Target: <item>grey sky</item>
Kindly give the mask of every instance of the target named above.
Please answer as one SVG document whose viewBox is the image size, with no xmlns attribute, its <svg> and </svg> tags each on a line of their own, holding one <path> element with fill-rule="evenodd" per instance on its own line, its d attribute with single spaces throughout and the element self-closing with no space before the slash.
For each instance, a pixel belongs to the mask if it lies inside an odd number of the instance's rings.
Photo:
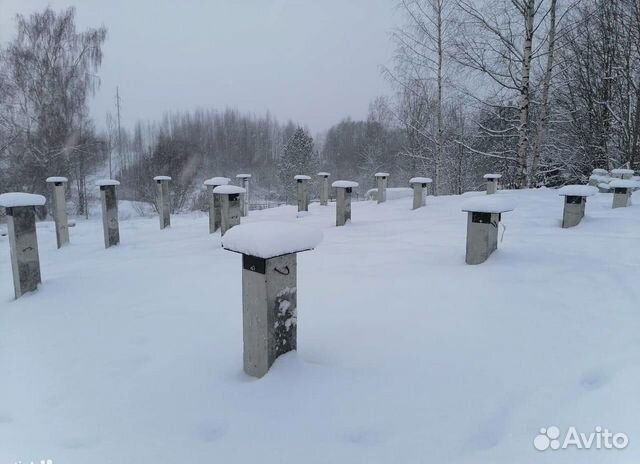
<svg viewBox="0 0 640 464">
<path fill-rule="evenodd" d="M 314 131 L 323 130 L 347 116 L 364 118 L 370 101 L 378 95 L 390 93 L 390 87 L 380 75 L 380 66 L 390 62 L 394 50 L 388 35 L 398 20 L 394 0 L 221 0 L 203 1 L 127 0 L 0 0 L 0 41 L 6 41 L 14 33 L 13 18 L 16 13 L 27 13 L 44 8 L 48 3 L 57 10 L 75 3 L 79 28 L 105 24 L 109 30 L 101 72 L 102 86 L 91 107 L 98 124 L 103 126 L 106 111 L 113 111 L 115 88 L 119 86 L 123 104 L 123 123 L 129 127 L 138 119 L 158 119 L 166 111 L 228 106 L 260 114 L 270 110 L 281 122 L 290 119 L 307 125 Z"/>
</svg>

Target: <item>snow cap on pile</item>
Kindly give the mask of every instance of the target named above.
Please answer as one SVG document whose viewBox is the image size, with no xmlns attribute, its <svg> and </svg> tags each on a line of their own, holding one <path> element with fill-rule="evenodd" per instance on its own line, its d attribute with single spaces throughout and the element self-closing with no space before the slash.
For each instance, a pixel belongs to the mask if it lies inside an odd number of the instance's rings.
<svg viewBox="0 0 640 464">
<path fill-rule="evenodd" d="M 359 186 L 357 182 L 345 180 L 337 180 L 332 183 L 332 187 L 337 188 L 355 188 Z"/>
<path fill-rule="evenodd" d="M 272 221 L 264 222 L 253 222 L 236 226 L 227 231 L 222 239 L 222 244 L 225 249 L 244 254 L 266 259 L 291 253 L 309 250 L 314 248 L 322 241 L 322 232 L 297 224 Z"/>
<path fill-rule="evenodd" d="M 213 193 L 218 194 L 236 194 L 245 193 L 246 191 L 244 188 L 232 185 L 219 185 L 213 189 Z"/>
<path fill-rule="evenodd" d="M 596 187 L 584 185 L 566 185 L 558 190 L 558 194 L 562 196 L 581 196 L 586 197 L 595 195 L 598 191 Z"/>
<path fill-rule="evenodd" d="M 119 186 L 120 182 L 116 180 L 110 179 L 101 179 L 96 181 L 96 186 L 100 187 L 103 186 Z"/>
<path fill-rule="evenodd" d="M 28 193 L 18 192 L 10 192 L 8 193 L 0 194 L 0 206 L 7 208 L 17 207 L 32 206 L 40 206 L 44 205 L 46 201 L 45 197 L 41 195 Z"/>
<path fill-rule="evenodd" d="M 473 197 L 463 202 L 462 207 L 462 211 L 467 212 L 490 213 L 501 213 L 511 211 L 515 208 L 514 202 L 501 196 L 490 195 L 488 196 L 483 196 Z"/>
<path fill-rule="evenodd" d="M 213 177 L 204 181 L 204 185 L 210 186 L 214 186 L 225 185 L 229 183 L 231 179 L 224 177 Z"/>
<path fill-rule="evenodd" d="M 608 184 L 612 188 L 636 188 L 640 187 L 639 183 L 635 181 L 626 179 L 614 179 Z"/>
<path fill-rule="evenodd" d="M 410 179 L 409 183 L 412 184 L 416 183 L 421 184 L 432 183 L 432 179 L 427 177 L 414 177 Z"/>
<path fill-rule="evenodd" d="M 47 183 L 63 183 L 68 182 L 68 178 L 59 176 L 51 176 L 53 177 L 48 177 L 46 180 Z"/>
</svg>

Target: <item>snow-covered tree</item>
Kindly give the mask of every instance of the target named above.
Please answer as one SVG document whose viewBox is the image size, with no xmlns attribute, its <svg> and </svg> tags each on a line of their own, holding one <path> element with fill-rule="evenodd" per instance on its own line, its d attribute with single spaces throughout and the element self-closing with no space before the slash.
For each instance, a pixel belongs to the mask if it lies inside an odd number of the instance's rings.
<svg viewBox="0 0 640 464">
<path fill-rule="evenodd" d="M 280 157 L 278 161 L 278 178 L 280 182 L 281 193 L 286 201 L 294 197 L 294 190 L 295 185 L 294 180 L 294 175 L 314 175 L 317 168 L 317 156 L 314 150 L 313 138 L 305 132 L 304 128 L 298 127 L 294 133 L 287 142 L 283 149 Z"/>
</svg>

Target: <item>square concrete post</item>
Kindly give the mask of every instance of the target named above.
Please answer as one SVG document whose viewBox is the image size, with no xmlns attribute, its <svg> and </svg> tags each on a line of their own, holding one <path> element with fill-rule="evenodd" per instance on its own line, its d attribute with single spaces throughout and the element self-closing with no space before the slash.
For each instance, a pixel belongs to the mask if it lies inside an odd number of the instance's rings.
<svg viewBox="0 0 640 464">
<path fill-rule="evenodd" d="M 265 375 L 278 357 L 297 348 L 297 252 L 314 248 L 321 238 L 321 233 L 297 225 L 266 222 L 262 223 L 244 224 L 232 230 L 222 241 L 225 249 L 242 253 L 243 356 L 244 371 L 250 376 L 261 377 Z M 274 246 L 260 247 L 260 242 Z"/>
<path fill-rule="evenodd" d="M 467 264 L 480 264 L 487 260 L 490 255 L 497 249 L 498 239 L 498 231 L 502 213 L 513 210 L 513 206 L 506 200 L 503 200 L 498 197 L 477 197 L 467 200 L 463 205 L 462 210 L 468 213 L 467 227 L 466 256 L 465 260 Z"/>
<path fill-rule="evenodd" d="M 631 189 L 623 187 L 617 187 L 613 188 L 613 197 L 612 208 L 628 207 L 630 205 Z"/>
<path fill-rule="evenodd" d="M 625 179 L 614 179 L 609 183 L 610 191 L 613 191 L 613 199 L 612 208 L 627 207 L 631 205 L 631 197 L 633 189 L 638 187 L 640 184 L 634 181 Z"/>
<path fill-rule="evenodd" d="M 61 248 L 65 244 L 69 243 L 69 234 L 68 219 L 66 211 L 66 204 L 65 185 L 69 180 L 65 177 L 49 177 L 45 181 L 52 185 L 53 197 L 53 214 L 55 223 L 57 244 L 57 248 Z"/>
<path fill-rule="evenodd" d="M 377 202 L 378 204 L 386 202 L 386 196 L 387 180 L 390 173 L 379 172 L 374 175 L 376 179 L 377 189 Z"/>
<path fill-rule="evenodd" d="M 106 179 L 97 181 L 96 185 L 100 188 L 102 208 L 103 229 L 105 248 L 118 245 L 120 240 L 119 234 L 118 207 L 116 192 L 116 186 L 121 184 L 115 180 Z"/>
<path fill-rule="evenodd" d="M 331 173 L 325 172 L 320 172 L 317 174 L 320 178 L 320 206 L 328 206 L 329 190 L 329 183 L 328 179 Z"/>
<path fill-rule="evenodd" d="M 245 194 L 241 194 L 241 216 L 243 217 L 248 215 L 249 207 L 249 179 L 252 177 L 251 174 L 239 174 L 235 177 L 241 180 L 242 184 L 242 188 L 246 189 L 245 190 Z"/>
<path fill-rule="evenodd" d="M 35 218 L 35 206 L 41 206 L 45 204 L 45 198 L 39 195 L 15 192 L 0 195 L 0 206 L 4 207 L 6 212 L 14 288 L 14 294 L 16 299 L 28 292 L 35 291 L 41 282 L 41 278 Z"/>
<path fill-rule="evenodd" d="M 266 259 L 243 254 L 242 288 L 243 296 L 243 361 L 245 373 L 259 378 L 266 374 L 278 356 L 297 349 L 297 266 L 296 252 Z"/>
<path fill-rule="evenodd" d="M 170 226 L 170 212 L 171 206 L 170 202 L 169 187 L 168 185 L 172 178 L 168 176 L 157 176 L 153 178 L 156 183 L 156 203 L 158 208 L 160 225 L 161 230 Z"/>
<path fill-rule="evenodd" d="M 486 182 L 486 192 L 488 195 L 495 194 L 497 190 L 497 186 L 498 180 L 503 176 L 500 174 L 486 174 L 483 176 Z"/>
<path fill-rule="evenodd" d="M 304 175 L 296 175 L 294 178 L 296 182 L 297 192 L 297 198 L 298 212 L 307 212 L 308 210 L 309 200 L 307 188 L 307 181 L 311 180 L 310 176 Z"/>
<path fill-rule="evenodd" d="M 576 226 L 580 223 L 585 214 L 586 196 L 573 196 L 567 195 L 565 197 L 562 227 L 564 228 L 568 228 Z"/>
<path fill-rule="evenodd" d="M 466 258 L 465 260 L 467 264 L 480 264 L 487 260 L 490 255 L 497 249 L 497 240 L 499 223 L 501 218 L 501 213 L 468 212 L 467 236 L 466 247 Z"/>
<path fill-rule="evenodd" d="M 357 188 L 359 184 L 357 182 L 342 180 L 332 182 L 332 187 L 336 188 L 336 226 L 342 226 L 346 224 L 346 222 L 351 220 L 351 205 L 352 189 Z"/>
<path fill-rule="evenodd" d="M 228 185 L 231 179 L 224 177 L 214 177 L 206 180 L 204 183 L 207 189 L 207 193 L 209 206 L 209 233 L 212 234 L 216 232 L 221 226 L 221 201 L 219 196 L 214 194 L 212 190 L 221 185 Z"/>
<path fill-rule="evenodd" d="M 598 191 L 596 187 L 581 185 L 568 185 L 561 188 L 558 192 L 559 196 L 564 196 L 564 206 L 562 228 L 568 228 L 573 227 L 579 224 L 584 216 L 587 197 L 595 195 Z"/>
<path fill-rule="evenodd" d="M 432 182 L 432 178 L 422 177 L 413 177 L 409 182 L 413 190 L 413 210 L 418 209 L 426 205 L 426 201 L 425 199 L 426 195 L 426 186 Z"/>
<path fill-rule="evenodd" d="M 213 189 L 214 195 L 219 196 L 221 204 L 221 236 L 224 236 L 227 231 L 233 227 L 239 225 L 241 221 L 241 215 L 240 210 L 241 206 L 240 195 L 246 191 L 243 188 L 231 185 L 221 185 Z"/>
</svg>

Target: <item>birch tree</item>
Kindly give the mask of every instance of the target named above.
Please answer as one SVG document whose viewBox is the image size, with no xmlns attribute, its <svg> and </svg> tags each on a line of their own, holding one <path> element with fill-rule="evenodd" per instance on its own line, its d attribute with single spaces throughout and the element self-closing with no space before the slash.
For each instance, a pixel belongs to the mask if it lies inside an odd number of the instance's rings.
<svg viewBox="0 0 640 464">
<path fill-rule="evenodd" d="M 387 70 L 387 74 L 399 89 L 400 98 L 397 116 L 409 135 L 409 143 L 407 153 L 411 164 L 415 165 L 417 160 L 426 160 L 425 167 L 431 167 L 434 184 L 433 188 L 436 195 L 440 190 L 441 172 L 446 144 L 444 123 L 445 87 L 447 83 L 447 46 L 450 42 L 454 24 L 453 17 L 453 0 L 401 0 L 399 6 L 406 20 L 405 24 L 394 32 L 393 36 L 397 46 L 396 65 L 393 71 Z"/>
<path fill-rule="evenodd" d="M 533 63 L 541 54 L 540 46 L 535 43 L 536 34 L 542 31 L 545 20 L 550 11 L 544 0 L 496 0 L 482 4 L 467 0 L 458 0 L 458 6 L 464 16 L 462 33 L 456 43 L 457 61 L 465 68 L 471 71 L 471 75 L 484 78 L 483 85 L 476 80 L 473 95 L 476 101 L 490 110 L 505 106 L 514 106 L 518 113 L 517 119 L 507 121 L 509 124 L 506 130 L 496 132 L 480 127 L 486 133 L 500 138 L 511 137 L 517 140 L 516 146 L 511 150 L 498 156 L 505 160 L 512 159 L 516 166 L 516 185 L 521 188 L 527 185 L 532 172 L 529 168 L 530 156 L 530 137 L 532 126 L 532 103 L 531 84 Z M 515 105 L 509 102 L 516 101 Z"/>
<path fill-rule="evenodd" d="M 541 105 L 536 136 L 533 141 L 531 150 L 532 154 L 531 168 L 528 177 L 529 187 L 533 187 L 536 183 L 540 159 L 540 152 L 547 131 L 550 107 L 550 90 L 552 75 L 554 68 L 554 63 L 556 39 L 556 24 L 557 0 L 551 0 L 549 11 L 549 29 L 547 37 L 548 44 L 547 49 L 546 63 L 543 77 L 541 97 Z"/>
</svg>

